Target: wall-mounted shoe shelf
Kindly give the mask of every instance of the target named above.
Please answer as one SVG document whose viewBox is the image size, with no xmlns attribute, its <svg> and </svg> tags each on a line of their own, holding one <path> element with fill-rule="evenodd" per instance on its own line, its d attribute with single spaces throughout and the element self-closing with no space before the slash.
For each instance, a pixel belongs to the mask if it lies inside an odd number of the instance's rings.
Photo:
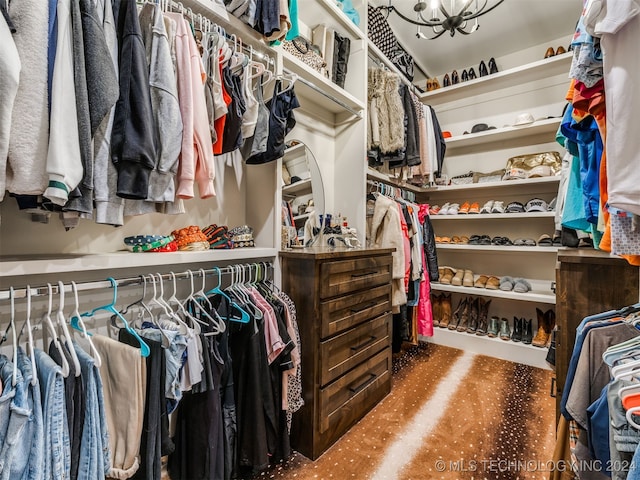
<svg viewBox="0 0 640 480">
<path fill-rule="evenodd" d="M 516 127 L 510 126 L 464 135 L 458 135 L 451 137 L 446 140 L 447 151 L 448 155 L 454 152 L 472 147 L 474 152 L 485 151 L 491 150 L 498 142 L 503 143 L 508 141 L 513 142 L 517 140 L 518 143 L 526 145 L 530 141 L 531 137 L 542 136 L 548 137 L 549 141 L 553 141 L 556 132 L 561 122 L 561 118 L 552 118 L 538 121 L 526 126 Z"/>
<path fill-rule="evenodd" d="M 510 291 L 494 290 L 483 288 L 468 287 L 443 284 L 435 282 L 431 282 L 431 289 L 434 290 L 459 293 L 464 295 L 485 296 L 520 301 L 545 303 L 546 304 L 555 304 L 556 300 L 555 294 L 550 290 L 551 282 L 545 281 L 527 279 L 532 287 L 531 291 L 525 293 L 521 293 Z"/>
<path fill-rule="evenodd" d="M 535 246 L 531 247 L 525 246 L 486 245 L 451 244 L 443 243 L 437 243 L 436 246 L 437 250 L 477 251 L 490 252 L 499 254 L 503 252 L 524 253 L 541 254 L 548 253 L 555 254 L 558 252 L 559 246 Z"/>
<path fill-rule="evenodd" d="M 516 219 L 552 218 L 555 216 L 555 212 L 551 211 L 549 212 L 512 213 L 490 214 L 469 214 L 433 215 L 430 217 L 432 221 L 439 220 L 466 220 L 497 219 L 505 220 Z"/>
<path fill-rule="evenodd" d="M 551 366 L 545 361 L 548 350 L 547 348 L 540 348 L 518 342 L 508 341 L 497 338 L 491 338 L 487 336 L 480 336 L 463 332 L 459 332 L 443 328 L 434 327 L 434 336 L 420 339 L 440 345 L 446 346 L 476 353 L 487 355 L 509 361 L 549 370 Z M 533 333 L 535 336 L 535 329 Z"/>
<path fill-rule="evenodd" d="M 572 51 L 568 53 L 552 57 L 502 71 L 465 82 L 460 83 L 421 94 L 420 98 L 422 102 L 433 106 L 452 101 L 475 96 L 490 92 L 497 91 L 519 84 L 541 80 L 545 78 L 568 72 L 573 56 Z"/>
</svg>

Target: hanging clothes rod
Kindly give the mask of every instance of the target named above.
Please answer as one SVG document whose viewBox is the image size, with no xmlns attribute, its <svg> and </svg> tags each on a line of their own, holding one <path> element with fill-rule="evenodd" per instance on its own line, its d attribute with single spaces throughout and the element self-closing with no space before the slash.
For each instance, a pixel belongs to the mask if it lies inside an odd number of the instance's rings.
<svg viewBox="0 0 640 480">
<path fill-rule="evenodd" d="M 273 270 L 273 263 L 265 261 L 247 264 L 237 264 L 230 266 L 208 269 L 203 269 L 205 277 L 209 277 L 221 275 L 237 275 L 254 269 L 258 274 L 258 268 L 264 268 L 262 278 L 267 278 L 269 269 Z M 107 280 L 83 282 L 76 283 L 77 291 L 86 291 L 104 289 L 113 287 L 111 281 Z M 144 281 L 142 277 L 150 274 L 147 274 L 134 277 L 115 279 L 116 286 L 121 287 L 143 285 Z M 35 287 L 29 287 L 31 298 L 45 296 L 49 296 L 49 290 L 47 285 L 43 286 L 42 285 Z M 27 298 L 27 288 L 20 288 L 14 289 L 14 299 Z M 176 279 L 190 279 L 189 270 L 182 272 L 174 273 Z M 4 290 L 0 292 L 0 300 L 6 300 L 10 299 L 10 290 Z M 168 280 L 173 281 L 173 277 L 170 272 L 159 275 L 163 281 Z M 201 271 L 190 270 L 194 278 L 201 278 Z M 59 294 L 58 285 L 52 283 L 52 294 Z M 64 289 L 65 293 L 72 292 L 72 288 L 71 284 L 65 284 Z"/>
<path fill-rule="evenodd" d="M 416 200 L 415 193 L 393 184 L 391 182 L 387 182 L 375 180 L 367 180 L 367 184 L 376 187 L 377 191 L 385 196 L 391 196 L 387 194 L 390 193 L 394 196 L 398 196 L 404 199 L 415 203 Z M 387 188 L 391 189 L 390 191 L 385 189 Z"/>
<path fill-rule="evenodd" d="M 345 103 L 328 93 L 324 91 L 313 83 L 305 79 L 298 76 L 296 81 L 302 83 L 306 85 L 330 100 L 339 105 L 343 108 L 351 113 L 358 118 L 362 118 L 362 112 L 354 110 L 354 109 Z M 285 72 L 291 74 L 294 73 L 286 69 L 285 68 Z"/>
</svg>

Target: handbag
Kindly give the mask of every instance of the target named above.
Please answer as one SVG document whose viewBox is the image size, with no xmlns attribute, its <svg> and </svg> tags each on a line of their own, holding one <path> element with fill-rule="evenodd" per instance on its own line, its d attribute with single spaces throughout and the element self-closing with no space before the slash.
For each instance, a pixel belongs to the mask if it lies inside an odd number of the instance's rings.
<svg viewBox="0 0 640 480">
<path fill-rule="evenodd" d="M 524 179 L 536 177 L 541 177 L 554 176 L 561 171 L 562 160 L 559 152 L 554 151 L 552 152 L 544 152 L 533 154 L 528 154 L 509 158 L 506 165 L 506 171 L 503 180 Z"/>
<path fill-rule="evenodd" d="M 323 69 L 327 66 L 326 62 L 319 52 L 319 48 L 301 36 L 298 36 L 293 39 L 283 41 L 282 45 L 284 50 L 318 72 L 322 73 Z"/>
</svg>

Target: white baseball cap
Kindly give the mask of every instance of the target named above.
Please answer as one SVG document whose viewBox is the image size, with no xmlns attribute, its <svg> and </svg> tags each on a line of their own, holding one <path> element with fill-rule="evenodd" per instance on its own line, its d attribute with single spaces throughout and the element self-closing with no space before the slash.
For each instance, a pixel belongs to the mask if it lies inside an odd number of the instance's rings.
<svg viewBox="0 0 640 480">
<path fill-rule="evenodd" d="M 529 113 L 522 113 L 517 116 L 515 123 L 514 122 L 513 126 L 519 126 L 528 125 L 534 123 L 535 121 L 534 117 Z"/>
</svg>

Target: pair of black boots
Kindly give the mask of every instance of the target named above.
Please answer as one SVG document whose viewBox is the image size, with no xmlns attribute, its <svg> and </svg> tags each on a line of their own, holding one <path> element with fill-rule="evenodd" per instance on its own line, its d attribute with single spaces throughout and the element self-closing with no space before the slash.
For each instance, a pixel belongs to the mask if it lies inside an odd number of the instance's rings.
<svg viewBox="0 0 640 480">
<path fill-rule="evenodd" d="M 519 318 L 514 316 L 514 326 L 511 337 L 511 340 L 515 342 L 521 342 L 525 344 L 531 344 L 533 339 L 532 326 L 532 319 L 527 320 L 523 317 L 524 318 Z"/>
<path fill-rule="evenodd" d="M 467 297 L 460 300 L 456 309 L 453 313 L 451 320 L 447 326 L 449 329 L 479 335 L 486 335 L 487 331 L 487 322 L 488 312 L 491 300 L 486 301 L 481 297 L 474 298 Z"/>
</svg>

